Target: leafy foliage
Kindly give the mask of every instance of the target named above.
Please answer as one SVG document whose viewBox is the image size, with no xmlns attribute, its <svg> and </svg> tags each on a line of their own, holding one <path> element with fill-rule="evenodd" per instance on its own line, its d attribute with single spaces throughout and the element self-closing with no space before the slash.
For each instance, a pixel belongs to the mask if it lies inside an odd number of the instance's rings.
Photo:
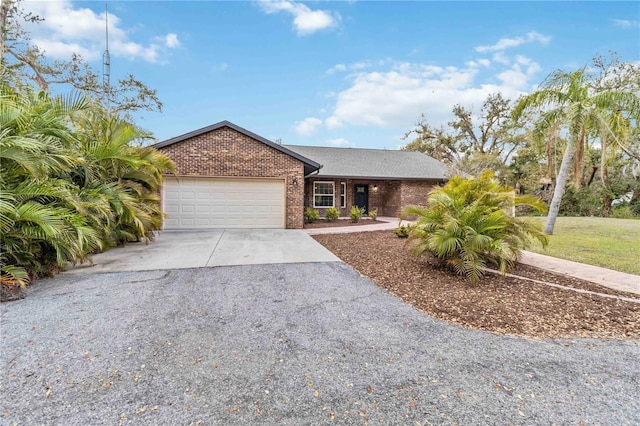
<svg viewBox="0 0 640 426">
<path fill-rule="evenodd" d="M 447 127 L 438 129 L 434 128 L 427 122 L 427 118 L 423 115 L 414 128 L 404 135 L 404 139 L 414 136 L 413 140 L 401 149 L 406 150 L 419 151 L 442 161 L 456 169 L 473 175 L 477 175 L 486 169 L 498 170 L 505 169 L 504 163 L 527 141 L 525 135 L 521 130 L 524 126 L 521 120 L 515 120 L 511 119 L 512 102 L 498 93 L 488 95 L 480 111 L 480 117 L 474 119 L 472 111 L 460 104 L 454 106 L 452 112 L 454 118 L 449 122 Z"/>
<path fill-rule="evenodd" d="M 373 221 L 376 221 L 378 216 L 378 212 L 377 208 L 375 209 L 373 209 L 369 210 L 368 215 Z"/>
<path fill-rule="evenodd" d="M 350 212 L 350 218 L 353 223 L 357 223 L 361 219 L 363 214 L 364 214 L 365 209 L 354 205 L 354 206 L 351 207 Z"/>
<path fill-rule="evenodd" d="M 30 35 L 26 28 L 43 22 L 44 18 L 24 11 L 20 5 L 21 0 L 3 0 L 0 4 L 0 55 L 2 63 L 17 81 L 24 85 L 35 84 L 42 92 L 48 92 L 53 85 L 79 91 L 85 96 L 108 102 L 114 112 L 123 114 L 129 119 L 132 112 L 140 110 L 161 111 L 163 106 L 157 95 L 157 91 L 150 88 L 130 74 L 113 85 L 103 84 L 99 74 L 93 71 L 87 61 L 78 54 L 73 54 L 66 60 L 51 60 L 45 56 L 45 52 L 31 43 Z"/>
<path fill-rule="evenodd" d="M 414 243 L 412 249 L 418 255 L 429 254 L 461 275 L 467 276 L 475 284 L 483 275 L 483 268 L 489 265 L 496 265 L 503 274 L 514 266 L 522 250 L 529 246 L 531 237 L 538 239 L 545 247 L 548 239 L 535 224 L 511 216 L 512 208 L 519 205 L 526 205 L 539 210 L 545 210 L 545 204 L 538 198 L 527 195 L 515 195 L 512 188 L 500 186 L 494 176 L 493 172 L 488 171 L 475 178 L 454 177 L 445 185 L 429 192 L 426 208 L 412 207 L 405 210 L 402 215 L 417 215 L 417 220 L 411 230 L 410 240 Z"/>
<path fill-rule="evenodd" d="M 79 95 L 53 97 L 18 84 L 3 72 L 0 84 L 0 252 L 1 282 L 5 285 L 25 285 L 30 277 L 48 275 L 70 263 L 83 262 L 94 252 L 135 239 L 152 238 L 152 231 L 161 228 L 162 218 L 158 196 L 162 173 L 174 167 L 168 157 L 151 148 L 136 146 L 132 142 L 147 136 L 125 121 L 102 110 L 99 105 Z"/>
<path fill-rule="evenodd" d="M 319 212 L 317 209 L 309 208 L 311 207 L 306 207 L 304 211 L 304 215 L 306 223 L 313 223 L 319 219 Z"/>
<path fill-rule="evenodd" d="M 602 147 L 602 181 L 606 186 L 605 167 L 606 160 L 605 155 L 607 146 L 612 143 L 632 157 L 633 153 L 628 146 L 629 137 L 640 119 L 640 97 L 633 90 L 625 90 L 610 86 L 597 87 L 598 79 L 594 80 L 587 72 L 585 67 L 569 73 L 559 69 L 548 76 L 537 91 L 521 98 L 511 113 L 515 120 L 521 118 L 525 112 L 538 111 L 539 115 L 535 125 L 537 134 L 542 134 L 555 126 L 566 129 L 568 137 L 550 206 L 545 232 L 551 236 L 573 165 L 574 185 L 579 186 L 582 182 L 582 173 L 588 136 L 594 133 L 598 135 Z M 607 208 L 611 205 L 609 199 Z"/>
<path fill-rule="evenodd" d="M 408 238 L 410 234 L 410 228 L 405 225 L 401 225 L 394 229 L 394 231 L 395 235 L 399 238 Z"/>
<path fill-rule="evenodd" d="M 328 221 L 332 222 L 338 219 L 340 214 L 338 210 L 334 207 L 332 207 L 325 210 L 325 217 Z"/>
</svg>

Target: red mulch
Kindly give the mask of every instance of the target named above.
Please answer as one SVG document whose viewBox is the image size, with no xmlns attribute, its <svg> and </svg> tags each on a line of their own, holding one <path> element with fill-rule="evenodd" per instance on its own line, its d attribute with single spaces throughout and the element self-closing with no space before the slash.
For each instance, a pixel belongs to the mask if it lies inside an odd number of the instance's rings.
<svg viewBox="0 0 640 426">
<path fill-rule="evenodd" d="M 428 315 L 471 328 L 503 334 L 508 334 L 539 338 L 578 337 L 632 339 L 640 339 L 640 304 L 627 301 L 556 288 L 515 277 L 503 277 L 489 272 L 480 283 L 473 285 L 463 277 L 459 277 L 425 257 L 417 257 L 411 254 L 406 240 L 397 238 L 392 230 L 334 235 L 318 235 L 313 237 L 349 265 L 372 280 L 379 286 Z M 575 288 L 636 299 L 640 302 L 640 295 L 623 293 L 586 281 L 544 271 L 534 267 L 519 264 L 511 274 Z"/>
</svg>

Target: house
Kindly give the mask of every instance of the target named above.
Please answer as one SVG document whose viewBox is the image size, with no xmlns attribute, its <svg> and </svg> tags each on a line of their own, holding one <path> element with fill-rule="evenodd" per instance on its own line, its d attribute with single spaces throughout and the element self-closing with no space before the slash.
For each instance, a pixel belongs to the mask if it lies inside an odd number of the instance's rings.
<svg viewBox="0 0 640 426">
<path fill-rule="evenodd" d="M 396 216 L 408 205 L 423 204 L 430 188 L 446 180 L 447 170 L 444 164 L 421 153 L 405 151 L 280 145 L 227 121 L 217 123 L 153 145 L 173 160 L 176 166 L 175 174 L 165 175 L 161 196 L 163 209 L 168 215 L 164 225 L 165 229 L 222 228 L 278 228 L 297 229 L 303 227 L 303 213 L 305 205 L 323 211 L 330 207 L 337 207 L 343 215 L 347 216 L 352 205 L 362 206 L 366 211 L 376 208 L 380 216 Z"/>
<path fill-rule="evenodd" d="M 369 209 L 377 209 L 379 216 L 397 217 L 405 207 L 412 205 L 421 205 L 425 203 L 427 194 L 433 186 L 443 183 L 446 179 L 448 169 L 443 163 L 419 152 L 390 150 L 283 145 L 288 149 L 322 164 L 322 168 L 305 178 L 305 205 L 320 210 L 322 218 L 326 208 L 333 207 L 337 208 L 342 216 L 349 216 L 351 205 L 363 208 L 367 213 Z"/>
</svg>

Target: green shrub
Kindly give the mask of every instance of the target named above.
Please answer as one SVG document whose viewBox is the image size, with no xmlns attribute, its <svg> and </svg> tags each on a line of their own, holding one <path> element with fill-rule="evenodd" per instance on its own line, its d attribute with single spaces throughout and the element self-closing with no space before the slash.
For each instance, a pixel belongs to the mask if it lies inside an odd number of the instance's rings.
<svg viewBox="0 0 640 426">
<path fill-rule="evenodd" d="M 351 207 L 350 212 L 350 217 L 353 223 L 358 223 L 364 213 L 365 209 L 354 205 L 354 206 Z"/>
<path fill-rule="evenodd" d="M 311 223 L 316 222 L 319 218 L 319 212 L 317 209 L 313 209 L 309 207 L 306 207 L 304 211 L 304 217 L 306 222 Z"/>
<path fill-rule="evenodd" d="M 560 207 L 559 214 L 563 216 L 602 216 L 603 192 L 603 188 L 597 184 L 590 187 L 577 188 L 574 186 L 568 185 L 563 196 Z"/>
<path fill-rule="evenodd" d="M 369 211 L 368 216 L 374 221 L 376 221 L 378 216 L 378 212 L 377 209 L 373 209 Z"/>
<path fill-rule="evenodd" d="M 412 207 L 404 211 L 403 216 L 413 214 L 417 215 L 417 219 L 411 229 L 410 238 L 415 243 L 412 248 L 415 254 L 430 254 L 443 264 L 453 269 L 456 274 L 467 276 L 474 284 L 483 276 L 485 266 L 496 265 L 503 274 L 514 266 L 522 251 L 531 244 L 531 237 L 538 239 L 545 248 L 549 239 L 541 230 L 540 224 L 523 220 L 510 215 L 513 205 L 528 205 L 538 210 L 545 210 L 545 205 L 539 198 L 528 195 L 514 195 L 512 188 L 500 186 L 491 171 L 487 171 L 477 178 L 454 177 L 445 185 L 429 192 L 426 208 Z"/>
<path fill-rule="evenodd" d="M 410 229 L 409 227 L 404 225 L 401 225 L 395 229 L 394 232 L 395 233 L 397 237 L 402 238 L 408 238 L 408 237 L 410 233 Z"/>
<path fill-rule="evenodd" d="M 338 210 L 336 208 L 332 207 L 325 210 L 325 217 L 328 221 L 332 222 L 338 219 L 340 214 Z"/>
<path fill-rule="evenodd" d="M 613 207 L 611 211 L 610 217 L 614 218 L 625 219 L 631 219 L 637 217 L 634 213 L 632 206 L 631 207 L 629 204 Z"/>
</svg>

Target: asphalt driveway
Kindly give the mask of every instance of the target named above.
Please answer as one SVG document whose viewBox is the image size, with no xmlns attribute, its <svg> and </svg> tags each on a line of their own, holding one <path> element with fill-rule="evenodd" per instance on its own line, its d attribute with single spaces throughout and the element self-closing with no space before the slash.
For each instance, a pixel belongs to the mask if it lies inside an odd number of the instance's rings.
<svg viewBox="0 0 640 426">
<path fill-rule="evenodd" d="M 139 271 L 165 269 L 177 269 L 237 265 L 287 263 L 340 261 L 337 257 L 301 230 L 265 229 L 235 229 L 229 230 L 214 229 L 206 230 L 161 231 L 152 243 L 147 244 L 143 242 L 131 243 L 93 256 L 92 263 L 86 263 L 70 268 L 68 273 L 82 273 Z"/>
<path fill-rule="evenodd" d="M 589 339 L 537 341 L 470 330 L 433 319 L 411 308 L 340 262 L 317 262 L 93 274 L 66 274 L 34 283 L 26 299 L 1 305 L 0 384 L 2 424 L 118 424 L 179 425 L 276 424 L 609 424 L 631 425 L 640 424 L 640 343 Z"/>
</svg>

